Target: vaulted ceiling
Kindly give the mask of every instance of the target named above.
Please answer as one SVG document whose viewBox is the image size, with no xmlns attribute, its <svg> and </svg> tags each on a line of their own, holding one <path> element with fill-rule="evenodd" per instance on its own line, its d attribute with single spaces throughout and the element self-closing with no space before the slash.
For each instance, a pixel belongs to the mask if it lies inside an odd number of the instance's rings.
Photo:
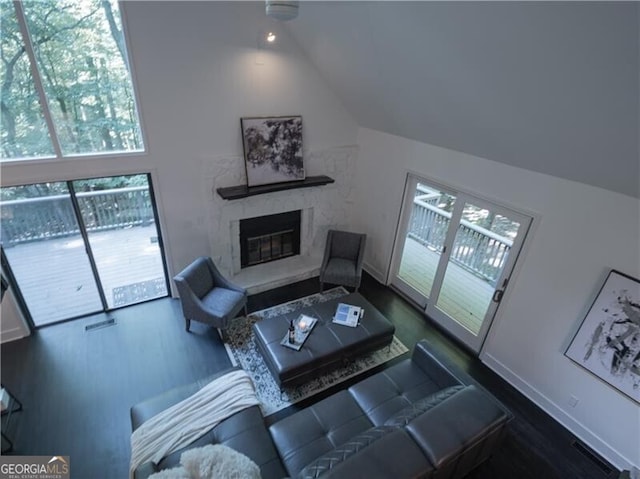
<svg viewBox="0 0 640 479">
<path fill-rule="evenodd" d="M 520 167 L 605 188 L 639 197 L 640 170 L 639 147 L 639 92 L 640 10 L 637 2 L 334 2 L 301 2 L 299 17 L 284 24 L 360 125 Z"/>
</svg>

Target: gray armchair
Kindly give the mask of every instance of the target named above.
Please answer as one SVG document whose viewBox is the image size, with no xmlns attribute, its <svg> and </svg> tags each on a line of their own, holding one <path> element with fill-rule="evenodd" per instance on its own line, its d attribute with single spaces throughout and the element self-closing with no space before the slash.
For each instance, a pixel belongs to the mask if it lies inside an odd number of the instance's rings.
<svg viewBox="0 0 640 479">
<path fill-rule="evenodd" d="M 243 308 L 246 315 L 247 290 L 232 283 L 222 276 L 210 258 L 206 257 L 199 257 L 174 278 L 180 297 L 186 324 L 186 330 L 189 331 L 191 320 L 202 322 L 220 329 L 223 335 L 223 339 L 226 339 L 225 329 L 229 326 L 230 322 Z"/>
<path fill-rule="evenodd" d="M 327 238 L 323 261 L 320 270 L 320 290 L 323 291 L 325 282 L 352 287 L 357 291 L 361 282 L 363 258 L 365 249 L 366 235 L 335 230 L 329 230 Z"/>
</svg>

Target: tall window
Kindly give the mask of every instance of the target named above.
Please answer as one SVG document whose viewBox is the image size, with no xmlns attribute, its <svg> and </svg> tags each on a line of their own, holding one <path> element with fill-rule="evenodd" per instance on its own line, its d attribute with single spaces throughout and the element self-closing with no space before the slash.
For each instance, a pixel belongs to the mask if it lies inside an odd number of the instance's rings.
<svg viewBox="0 0 640 479">
<path fill-rule="evenodd" d="M 0 0 L 1 30 L 1 142 L 0 160 L 7 160 L 132 152 L 145 150 L 143 143 L 117 0 L 41 0 L 18 2 Z"/>
</svg>

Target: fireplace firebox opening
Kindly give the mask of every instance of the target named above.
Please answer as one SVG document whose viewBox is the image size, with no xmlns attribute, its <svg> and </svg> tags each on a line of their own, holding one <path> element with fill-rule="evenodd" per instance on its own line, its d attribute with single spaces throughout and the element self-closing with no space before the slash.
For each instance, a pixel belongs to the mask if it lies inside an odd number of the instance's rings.
<svg viewBox="0 0 640 479">
<path fill-rule="evenodd" d="M 240 220 L 240 238 L 241 268 L 243 268 L 300 254 L 300 239 L 301 209 L 295 211 Z"/>
</svg>

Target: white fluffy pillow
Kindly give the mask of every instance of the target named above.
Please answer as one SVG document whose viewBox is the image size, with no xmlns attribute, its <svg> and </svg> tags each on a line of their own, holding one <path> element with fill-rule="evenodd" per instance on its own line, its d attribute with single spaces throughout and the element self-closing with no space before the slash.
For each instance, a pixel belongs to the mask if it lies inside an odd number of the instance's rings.
<svg viewBox="0 0 640 479">
<path fill-rule="evenodd" d="M 191 449 L 182 453 L 180 461 L 181 467 L 161 471 L 150 476 L 148 479 L 261 479 L 260 469 L 253 461 L 246 456 L 224 445 L 209 445 L 199 448 Z"/>
<path fill-rule="evenodd" d="M 209 445 L 204 447 L 188 450 L 181 455 L 181 464 L 191 475 L 192 479 L 260 479 L 260 469 L 253 461 L 246 456 L 224 445 Z"/>
<path fill-rule="evenodd" d="M 188 471 L 181 466 L 170 469 L 166 469 L 153 474 L 148 477 L 148 479 L 192 479 Z"/>
</svg>

